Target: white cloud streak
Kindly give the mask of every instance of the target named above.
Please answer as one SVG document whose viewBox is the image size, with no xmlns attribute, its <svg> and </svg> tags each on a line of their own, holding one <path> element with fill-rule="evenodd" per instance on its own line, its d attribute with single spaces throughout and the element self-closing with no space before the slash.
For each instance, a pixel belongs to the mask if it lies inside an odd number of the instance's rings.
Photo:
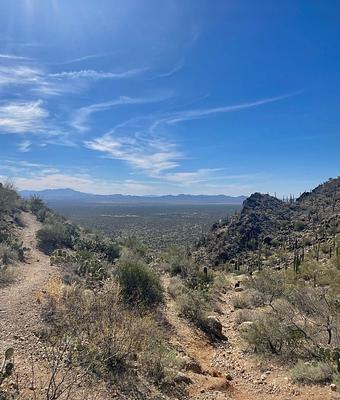
<svg viewBox="0 0 340 400">
<path fill-rule="evenodd" d="M 92 80 L 109 79 L 125 79 L 139 76 L 147 69 L 134 69 L 116 73 L 114 72 L 108 72 L 93 70 L 68 71 L 51 74 L 49 74 L 49 77 L 57 79 L 70 79 L 74 80 L 79 79 L 88 79 Z"/>
<path fill-rule="evenodd" d="M 30 58 L 21 56 L 19 56 L 11 54 L 2 54 L 4 53 L 0 54 L 0 59 L 13 60 L 30 60 Z"/>
<path fill-rule="evenodd" d="M 167 124 L 169 125 L 190 120 L 198 119 L 210 116 L 215 114 L 235 112 L 247 109 L 249 109 L 276 102 L 280 101 L 293 96 L 297 95 L 301 93 L 301 91 L 296 92 L 284 95 L 268 98 L 263 99 L 251 102 L 242 103 L 234 105 L 217 107 L 196 109 L 189 110 L 170 113 L 159 119 L 154 122 L 150 127 L 150 132 L 154 132 L 157 127 L 163 124 Z"/>
<path fill-rule="evenodd" d="M 71 126 L 76 129 L 80 131 L 85 131 L 89 129 L 87 123 L 92 114 L 105 111 L 120 106 L 124 105 L 143 104 L 151 103 L 157 101 L 161 101 L 165 98 L 133 98 L 125 96 L 122 96 L 114 100 L 100 103 L 94 104 L 80 108 L 74 114 L 71 122 Z"/>
<path fill-rule="evenodd" d="M 0 105 L 0 133 L 15 133 L 19 134 L 30 133 L 40 133 L 44 128 L 45 121 L 49 114 L 47 110 L 42 107 L 42 100 L 27 102 L 12 102 Z"/>
<path fill-rule="evenodd" d="M 132 168 L 142 171 L 152 177 L 158 177 L 164 171 L 175 168 L 179 165 L 178 161 L 183 155 L 177 151 L 175 145 L 159 140 L 152 140 L 144 141 L 136 137 L 132 138 L 114 138 L 109 133 L 92 141 L 85 142 L 85 146 L 90 149 L 104 153 L 109 157 L 127 162 Z"/>
<path fill-rule="evenodd" d="M 32 145 L 31 141 L 27 140 L 20 142 L 18 146 L 18 150 L 23 153 L 30 151 L 31 145 Z"/>
<path fill-rule="evenodd" d="M 93 59 L 101 58 L 110 56 L 111 55 L 115 53 L 104 53 L 102 54 L 93 54 L 87 55 L 80 57 L 72 59 L 57 63 L 54 63 L 54 65 L 63 65 L 72 64 L 76 63 Z"/>
</svg>

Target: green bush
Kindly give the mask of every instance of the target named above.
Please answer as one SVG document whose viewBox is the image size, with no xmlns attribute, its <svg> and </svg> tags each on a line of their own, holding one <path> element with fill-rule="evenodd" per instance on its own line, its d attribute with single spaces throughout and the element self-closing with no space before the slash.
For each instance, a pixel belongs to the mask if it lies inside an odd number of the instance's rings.
<svg viewBox="0 0 340 400">
<path fill-rule="evenodd" d="M 334 372 L 334 368 L 330 363 L 322 362 L 316 362 L 312 363 L 299 360 L 296 364 L 291 371 L 291 375 L 293 382 L 297 383 L 308 384 L 323 384 L 331 382 Z"/>
<path fill-rule="evenodd" d="M 250 309 L 259 307 L 263 305 L 264 303 L 264 297 L 261 293 L 256 290 L 252 289 L 248 289 L 243 292 L 235 294 L 232 300 L 234 308 L 245 309 Z"/>
<path fill-rule="evenodd" d="M 46 207 L 43 201 L 40 197 L 36 196 L 32 196 L 28 201 L 28 204 L 30 209 L 33 214 L 37 215 L 41 212 L 45 210 L 46 212 Z"/>
<path fill-rule="evenodd" d="M 157 274 L 150 269 L 142 260 L 122 259 L 118 269 L 118 278 L 125 301 L 132 304 L 140 303 L 148 307 L 155 305 L 158 305 L 164 302 L 164 294 L 162 285 L 160 279 Z"/>
<path fill-rule="evenodd" d="M 22 206 L 22 202 L 15 189 L 13 185 L 9 183 L 5 183 L 5 184 L 0 183 L 0 213 L 12 213 L 16 210 Z"/>
<path fill-rule="evenodd" d="M 273 301 L 282 297 L 285 292 L 286 286 L 286 282 L 284 274 L 282 271 L 264 270 L 259 274 L 253 277 L 247 282 L 247 286 L 253 289 L 262 294 L 264 302 L 270 305 Z"/>
<path fill-rule="evenodd" d="M 280 355 L 288 358 L 295 357 L 298 353 L 303 351 L 306 339 L 302 331 L 295 325 L 286 323 L 288 321 L 281 321 L 278 316 L 267 313 L 260 313 L 247 330 L 241 332 L 242 337 L 251 345 L 253 346 L 255 351 L 259 353 L 266 353 Z"/>
<path fill-rule="evenodd" d="M 102 281 L 108 278 L 110 274 L 110 265 L 104 260 L 100 259 L 96 253 L 90 252 L 85 250 L 69 251 L 58 249 L 51 254 L 50 261 L 52 265 L 59 265 L 63 267 L 64 274 L 64 280 L 69 281 L 73 281 L 76 275 L 91 280 L 98 281 Z"/>
<path fill-rule="evenodd" d="M 36 234 L 40 247 L 46 251 L 50 252 L 58 248 L 66 247 L 67 248 L 72 248 L 76 239 L 78 235 L 78 231 L 73 225 L 66 223 L 56 222 L 58 223 L 44 225 Z"/>
<path fill-rule="evenodd" d="M 211 305 L 210 301 L 206 292 L 202 291 L 189 289 L 188 288 L 184 291 L 177 297 L 176 302 L 180 316 L 184 317 L 190 321 L 200 329 L 205 332 L 209 333 L 211 329 L 209 321 L 207 318 L 210 313 L 212 313 Z"/>
<path fill-rule="evenodd" d="M 115 242 L 98 234 L 94 235 L 88 233 L 77 240 L 76 249 L 79 250 L 83 250 L 97 253 L 101 253 L 109 262 L 114 262 L 118 258 L 120 253 L 120 249 L 119 245 Z"/>
</svg>

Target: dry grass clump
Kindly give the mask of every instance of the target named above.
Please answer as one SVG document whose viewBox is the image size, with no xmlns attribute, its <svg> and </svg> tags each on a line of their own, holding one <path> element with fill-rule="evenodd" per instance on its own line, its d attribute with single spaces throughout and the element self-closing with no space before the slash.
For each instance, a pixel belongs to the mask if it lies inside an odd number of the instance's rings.
<svg viewBox="0 0 340 400">
<path fill-rule="evenodd" d="M 175 375 L 176 367 L 176 358 L 164 338 L 164 334 L 152 314 L 142 314 L 138 308 L 134 310 L 124 300 L 120 285 L 115 280 L 107 280 L 101 288 L 96 290 L 91 290 L 75 284 L 68 286 L 64 285 L 57 281 L 51 282 L 47 289 L 47 300 L 45 306 L 45 317 L 49 320 L 51 329 L 48 337 L 61 337 L 66 336 L 71 339 L 75 350 L 74 358 L 82 365 L 87 366 L 98 377 L 118 385 L 128 382 L 131 390 L 137 388 L 141 379 L 159 387 L 166 387 Z"/>
<path fill-rule="evenodd" d="M 291 375 L 293 382 L 297 383 L 306 384 L 325 384 L 331 382 L 334 372 L 334 367 L 330 363 L 324 362 L 316 362 L 312 363 L 299 360 L 296 364 L 291 370 Z"/>
<path fill-rule="evenodd" d="M 264 299 L 264 295 L 262 293 L 255 289 L 249 289 L 242 292 L 238 293 L 236 293 L 233 297 L 232 301 L 234 307 L 240 309 L 251 309 L 263 306 L 265 301 Z"/>
<path fill-rule="evenodd" d="M 10 267 L 0 266 L 0 288 L 4 287 L 11 284 L 15 282 L 16 278 L 16 274 L 14 269 Z"/>
<path fill-rule="evenodd" d="M 246 309 L 240 309 L 235 312 L 235 317 L 234 322 L 235 320 L 235 325 L 238 326 L 244 322 L 251 322 L 256 318 L 257 312 L 256 310 Z"/>
</svg>

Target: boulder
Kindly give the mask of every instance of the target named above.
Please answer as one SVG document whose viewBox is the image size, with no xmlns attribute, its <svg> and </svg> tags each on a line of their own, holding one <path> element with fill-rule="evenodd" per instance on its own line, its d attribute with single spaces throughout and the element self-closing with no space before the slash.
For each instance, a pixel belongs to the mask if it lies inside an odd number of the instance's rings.
<svg viewBox="0 0 340 400">
<path fill-rule="evenodd" d="M 174 378 L 174 382 L 178 384 L 184 384 L 188 385 L 192 383 L 192 380 L 187 376 L 183 374 L 179 374 Z"/>
<path fill-rule="evenodd" d="M 198 374 L 203 374 L 203 371 L 201 365 L 195 360 L 191 360 L 186 363 L 185 368 L 186 371 L 190 371 L 195 373 Z"/>
<path fill-rule="evenodd" d="M 239 325 L 238 330 L 241 331 L 245 332 L 252 328 L 254 324 L 252 321 L 246 321 L 244 322 L 243 322 Z"/>
<path fill-rule="evenodd" d="M 227 338 L 223 333 L 223 328 L 222 324 L 216 316 L 211 315 L 209 316 L 208 316 L 206 321 L 207 327 L 208 332 L 215 337 L 222 340 L 227 340 Z"/>
</svg>

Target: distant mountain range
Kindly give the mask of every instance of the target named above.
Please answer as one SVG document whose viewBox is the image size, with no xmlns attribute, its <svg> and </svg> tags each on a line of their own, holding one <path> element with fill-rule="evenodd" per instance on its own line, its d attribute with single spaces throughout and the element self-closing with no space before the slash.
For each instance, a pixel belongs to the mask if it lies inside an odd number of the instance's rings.
<svg viewBox="0 0 340 400">
<path fill-rule="evenodd" d="M 235 205 L 242 204 L 246 197 L 247 196 L 237 196 L 237 197 L 222 195 L 190 195 L 186 194 L 154 196 L 142 196 L 115 194 L 109 195 L 102 195 L 79 192 L 72 189 L 46 189 L 48 190 L 36 191 L 25 190 L 20 191 L 20 195 L 25 198 L 30 197 L 34 195 L 38 196 L 48 204 L 65 203 L 78 203 L 86 204 L 90 203 L 113 204 L 192 204 L 233 204 Z"/>
</svg>

